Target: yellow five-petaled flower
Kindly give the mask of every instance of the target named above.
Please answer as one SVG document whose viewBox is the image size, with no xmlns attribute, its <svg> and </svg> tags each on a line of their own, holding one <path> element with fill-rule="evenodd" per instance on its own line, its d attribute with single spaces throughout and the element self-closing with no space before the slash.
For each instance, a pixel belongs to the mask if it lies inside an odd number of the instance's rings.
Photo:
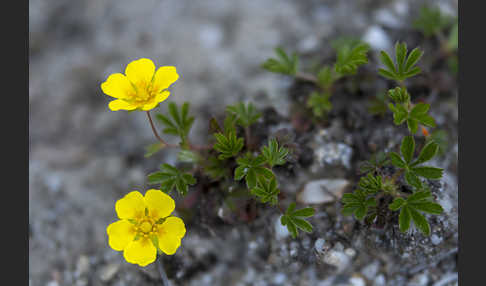
<svg viewBox="0 0 486 286">
<path fill-rule="evenodd" d="M 162 252 L 168 255 L 173 255 L 177 250 L 186 231 L 184 223 L 181 218 L 169 216 L 175 208 L 175 202 L 171 197 L 159 190 L 151 189 L 146 192 L 144 197 L 139 191 L 132 191 L 116 202 L 115 206 L 116 212 L 120 220 L 111 224 L 107 227 L 107 231 L 110 247 L 118 251 L 123 251 L 123 255 L 127 262 L 140 265 L 145 266 L 155 261 L 157 253 L 156 244 Z"/>
<path fill-rule="evenodd" d="M 166 89 L 179 78 L 175 66 L 162 66 L 155 71 L 155 66 L 151 59 L 142 58 L 137 60 L 130 62 L 125 69 L 125 75 L 119 73 L 111 74 L 106 81 L 101 84 L 101 88 L 104 93 L 112 97 L 117 98 L 109 103 L 109 108 L 114 111 L 121 110 L 135 110 L 135 109 L 147 111 L 155 108 L 158 104 L 166 99 L 171 93 Z"/>
</svg>

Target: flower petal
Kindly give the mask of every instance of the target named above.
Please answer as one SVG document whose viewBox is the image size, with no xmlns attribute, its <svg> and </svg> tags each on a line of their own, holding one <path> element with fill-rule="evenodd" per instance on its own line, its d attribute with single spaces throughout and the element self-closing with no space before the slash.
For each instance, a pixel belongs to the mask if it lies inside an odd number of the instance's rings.
<svg viewBox="0 0 486 286">
<path fill-rule="evenodd" d="M 154 85 L 160 90 L 166 89 L 179 78 L 179 75 L 177 74 L 176 67 L 172 66 L 162 66 L 156 71 L 154 79 Z"/>
<path fill-rule="evenodd" d="M 101 88 L 104 93 L 115 98 L 128 98 L 132 96 L 135 92 L 130 82 L 126 76 L 120 73 L 116 73 L 110 75 L 105 82 L 101 83 Z"/>
<path fill-rule="evenodd" d="M 114 100 L 109 103 L 109 109 L 113 111 L 124 110 L 133 110 L 137 108 L 137 105 L 132 104 L 125 101 L 121 99 L 116 99 L 118 100 Z"/>
<path fill-rule="evenodd" d="M 120 251 L 124 249 L 130 241 L 132 241 L 136 234 L 134 225 L 129 222 L 125 220 L 120 220 L 110 224 L 107 228 L 107 234 L 109 238 L 109 243 L 110 247 L 117 251 Z"/>
<path fill-rule="evenodd" d="M 140 58 L 142 59 L 135 60 L 128 64 L 126 68 L 125 73 L 128 78 L 130 82 L 136 85 L 141 82 L 147 83 L 151 82 L 154 75 L 155 70 L 155 66 L 151 59 L 144 58 Z"/>
<path fill-rule="evenodd" d="M 115 207 L 117 214 L 120 219 L 130 219 L 134 218 L 136 219 L 142 217 L 144 214 L 145 208 L 145 204 L 144 199 L 141 193 L 137 191 L 132 191 L 116 202 Z"/>
<path fill-rule="evenodd" d="M 150 216 L 156 219 L 163 218 L 168 216 L 174 211 L 175 207 L 175 203 L 173 199 L 168 195 L 159 190 L 151 189 L 146 192 L 144 197 L 145 203 L 148 207 Z"/>
<path fill-rule="evenodd" d="M 168 217 L 159 229 L 157 234 L 159 243 L 159 247 L 165 254 L 169 255 L 173 255 L 181 244 L 181 240 L 184 235 L 186 231 L 184 223 L 181 218 L 175 217 Z"/>
<path fill-rule="evenodd" d="M 162 231 L 163 232 L 167 234 L 173 235 L 179 238 L 182 238 L 185 234 L 186 232 L 185 225 L 182 219 L 178 217 L 176 217 L 170 216 L 172 217 L 168 217 L 160 227 Z"/>
<path fill-rule="evenodd" d="M 143 267 L 155 261 L 156 257 L 157 251 L 152 242 L 149 238 L 141 238 L 137 240 L 130 242 L 126 247 L 123 254 L 126 261 L 130 263 L 137 264 Z"/>
<path fill-rule="evenodd" d="M 155 97 L 149 102 L 142 106 L 142 110 L 150 110 L 154 108 L 161 102 L 168 98 L 168 97 L 170 94 L 170 92 L 168 91 L 163 91 Z"/>
</svg>

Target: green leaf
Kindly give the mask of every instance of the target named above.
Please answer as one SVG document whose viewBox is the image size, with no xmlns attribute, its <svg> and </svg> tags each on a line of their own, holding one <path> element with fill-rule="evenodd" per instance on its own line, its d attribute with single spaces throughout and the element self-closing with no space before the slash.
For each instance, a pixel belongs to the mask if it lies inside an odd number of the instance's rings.
<svg viewBox="0 0 486 286">
<path fill-rule="evenodd" d="M 275 177 L 270 178 L 270 180 L 268 180 L 263 176 L 258 176 L 257 179 L 257 186 L 253 188 L 250 192 L 254 195 L 257 196 L 262 203 L 266 203 L 268 202 L 273 205 L 276 205 L 278 201 L 278 195 L 280 191 L 277 187 L 277 183 Z"/>
<path fill-rule="evenodd" d="M 367 214 L 370 207 L 376 206 L 376 201 L 374 197 L 368 198 L 366 193 L 362 189 L 358 189 L 354 192 L 349 194 L 344 194 L 341 201 L 344 204 L 341 213 L 344 215 L 350 215 L 354 213 L 355 217 L 359 220 L 362 220 Z"/>
<path fill-rule="evenodd" d="M 289 152 L 290 151 L 286 148 L 277 146 L 279 145 L 276 139 L 272 138 L 268 143 L 268 146 L 264 146 L 261 151 L 263 156 L 266 160 L 266 162 L 270 165 L 271 169 L 274 166 L 278 165 L 282 165 L 286 163 L 286 158 Z"/>
<path fill-rule="evenodd" d="M 380 176 L 374 176 L 374 175 L 370 173 L 366 176 L 361 177 L 358 185 L 361 190 L 366 194 L 373 194 L 379 192 L 382 188 L 382 177 Z"/>
<path fill-rule="evenodd" d="M 342 75 L 351 75 L 356 73 L 357 69 L 360 65 L 366 64 L 368 61 L 367 57 L 367 53 L 369 49 L 369 45 L 363 43 L 359 43 L 353 47 L 347 46 L 342 47 L 338 50 L 336 63 L 335 66 L 335 71 Z"/>
<path fill-rule="evenodd" d="M 405 63 L 407 51 L 407 47 L 406 43 L 401 43 L 397 42 L 395 45 L 396 60 L 398 68 L 398 72 L 399 74 L 403 74 L 405 66 Z"/>
<path fill-rule="evenodd" d="M 456 20 L 456 22 L 451 30 L 448 38 L 447 45 L 448 50 L 453 51 L 457 51 L 458 47 L 458 23 Z"/>
<path fill-rule="evenodd" d="M 402 198 L 395 198 L 393 202 L 390 204 L 388 206 L 390 210 L 396 211 L 402 207 L 405 203 L 405 200 Z"/>
<path fill-rule="evenodd" d="M 293 238 L 296 238 L 298 234 L 298 229 L 309 233 L 313 231 L 312 225 L 307 221 L 302 218 L 307 217 L 313 216 L 315 212 L 313 208 L 307 208 L 296 210 L 295 209 L 296 204 L 292 202 L 287 209 L 285 213 L 281 218 L 282 225 L 287 226 L 287 228 L 291 234 Z"/>
<path fill-rule="evenodd" d="M 255 107 L 252 103 L 247 103 L 249 104 L 245 106 L 245 104 L 241 102 L 237 103 L 238 104 L 228 106 L 226 110 L 227 110 L 228 113 L 233 114 L 236 116 L 236 123 L 241 126 L 245 128 L 246 128 L 255 123 L 256 123 L 261 116 L 261 114 Z"/>
<path fill-rule="evenodd" d="M 410 116 L 415 118 L 416 117 L 427 113 L 431 105 L 423 103 L 419 103 L 415 105 L 410 112 Z"/>
<path fill-rule="evenodd" d="M 431 198 L 431 194 L 430 191 L 418 191 L 414 193 L 407 198 L 407 203 L 414 203 L 429 200 L 427 199 Z"/>
<path fill-rule="evenodd" d="M 407 182 L 407 183 L 416 188 L 419 189 L 422 187 L 422 183 L 415 173 L 411 171 L 407 171 L 405 174 L 405 178 Z"/>
<path fill-rule="evenodd" d="M 413 66 L 419 61 L 423 54 L 423 50 L 422 52 L 419 48 L 414 48 L 416 49 L 413 49 L 406 61 L 405 66 L 405 70 L 409 71 L 412 67 Z"/>
<path fill-rule="evenodd" d="M 307 207 L 309 208 L 298 209 L 300 210 L 294 211 L 293 210 L 292 215 L 296 217 L 310 217 L 314 215 L 315 213 L 315 209 L 311 207 Z"/>
<path fill-rule="evenodd" d="M 146 158 L 150 157 L 162 149 L 165 145 L 159 142 L 157 143 L 156 143 L 146 146 L 145 150 L 146 150 L 144 157 Z"/>
<path fill-rule="evenodd" d="M 442 206 L 436 203 L 432 202 L 418 202 L 416 203 L 408 203 L 411 205 L 416 209 L 421 211 L 424 212 L 437 215 L 441 214 L 443 211 L 443 210 Z"/>
<path fill-rule="evenodd" d="M 179 136 L 183 145 L 187 143 L 187 138 L 191 128 L 194 122 L 194 117 L 188 115 L 189 113 L 189 102 L 184 102 L 180 108 L 180 112 L 178 106 L 173 102 L 168 103 L 168 109 L 170 118 L 160 113 L 156 114 L 156 119 L 165 126 L 164 133 Z"/>
<path fill-rule="evenodd" d="M 413 157 L 415 148 L 415 142 L 413 136 L 407 136 L 402 140 L 401 147 L 401 153 L 404 159 L 407 164 L 408 165 L 411 161 Z"/>
<path fill-rule="evenodd" d="M 275 176 L 272 171 L 268 169 L 263 166 L 267 160 L 262 156 L 254 157 L 251 153 L 247 153 L 243 156 L 236 159 L 238 166 L 235 170 L 235 180 L 240 180 L 243 178 L 245 178 L 247 186 L 250 190 L 257 186 L 257 176 L 263 176 L 268 179 Z"/>
<path fill-rule="evenodd" d="M 321 93 L 315 91 L 313 92 L 312 92 L 306 103 L 306 107 L 312 108 L 313 114 L 317 117 L 322 117 L 332 110 L 332 105 L 330 101 L 329 102 L 330 95 L 331 94 L 327 92 Z"/>
<path fill-rule="evenodd" d="M 392 164 L 396 167 L 400 168 L 405 169 L 407 166 L 406 162 L 400 157 L 400 155 L 395 152 L 390 152 L 389 154 L 391 161 Z"/>
<path fill-rule="evenodd" d="M 383 64 L 387 67 L 388 71 L 386 72 L 390 73 L 392 79 L 394 79 L 394 73 L 391 73 L 394 72 L 396 72 L 396 69 L 394 64 L 390 56 L 384 51 L 380 51 L 380 59 Z M 390 71 L 392 71 L 393 72 L 389 72 Z"/>
<path fill-rule="evenodd" d="M 213 134 L 217 142 L 212 146 L 215 150 L 221 153 L 218 157 L 221 160 L 237 156 L 244 146 L 244 142 L 243 138 L 237 138 L 235 133 L 229 131 L 226 135 L 221 133 L 215 133 Z"/>
<path fill-rule="evenodd" d="M 204 163 L 203 161 L 203 169 L 204 173 L 208 176 L 214 181 L 220 180 L 220 179 L 225 177 L 229 177 L 230 173 L 228 168 L 226 168 L 222 161 L 218 159 L 214 156 L 210 156 Z"/>
<path fill-rule="evenodd" d="M 395 47 L 395 63 L 392 61 L 390 56 L 384 51 L 380 51 L 380 59 L 387 69 L 380 68 L 378 71 L 379 74 L 387 78 L 395 80 L 400 83 L 404 80 L 417 74 L 421 72 L 420 68 L 415 66 L 421 57 L 423 53 L 419 48 L 415 48 L 407 57 L 407 47 L 405 43 L 396 42 Z"/>
<path fill-rule="evenodd" d="M 395 105 L 394 105 L 391 103 L 389 103 L 389 109 L 392 110 L 394 119 L 394 124 L 396 125 L 400 125 L 407 120 L 408 116 L 408 112 L 403 105 L 398 103 Z"/>
<path fill-rule="evenodd" d="M 410 228 L 411 218 L 411 214 L 409 209 L 407 205 L 403 205 L 405 206 L 402 206 L 399 216 L 399 228 L 401 232 L 405 232 Z"/>
<path fill-rule="evenodd" d="M 160 167 L 161 172 L 155 172 L 148 175 L 148 180 L 149 184 L 160 184 L 160 189 L 165 192 L 170 193 L 175 187 L 179 193 L 179 194 L 183 195 L 187 194 L 189 184 L 190 185 L 194 185 L 196 182 L 196 180 L 191 174 L 182 172 L 176 168 L 168 164 L 162 164 Z"/>
<path fill-rule="evenodd" d="M 311 224 L 303 219 L 295 217 L 293 217 L 291 218 L 292 222 L 296 225 L 296 227 L 308 233 L 311 233 L 313 230 L 313 228 Z"/>
<path fill-rule="evenodd" d="M 414 117 L 415 120 L 426 126 L 431 127 L 436 127 L 435 120 L 430 116 L 426 114 L 419 114 Z"/>
<path fill-rule="evenodd" d="M 429 224 L 423 215 L 418 212 L 415 208 L 409 208 L 409 209 L 411 216 L 412 219 L 416 227 L 424 234 L 428 236 L 430 235 L 430 226 Z"/>
<path fill-rule="evenodd" d="M 318 82 L 321 87 L 326 90 L 329 89 L 337 78 L 338 77 L 333 74 L 333 70 L 328 66 L 324 66 L 324 67 L 320 69 L 317 75 Z"/>
<path fill-rule="evenodd" d="M 418 157 L 411 165 L 412 166 L 416 166 L 432 159 L 437 153 L 439 147 L 438 144 L 432 141 L 429 141 L 422 149 Z"/>
<path fill-rule="evenodd" d="M 407 90 L 406 88 L 401 87 L 397 87 L 393 89 L 390 89 L 388 92 L 389 97 L 396 103 L 403 104 L 408 104 L 410 101 L 410 95 Z M 401 105 L 403 109 L 403 113 L 404 112 L 408 113 L 408 111 Z"/>
<path fill-rule="evenodd" d="M 177 157 L 180 162 L 193 163 L 198 163 L 202 161 L 202 160 L 201 156 L 194 152 L 189 150 L 182 150 L 178 153 Z"/>
<path fill-rule="evenodd" d="M 278 58 L 271 58 L 265 61 L 261 66 L 265 69 L 271 72 L 284 74 L 289 75 L 294 75 L 297 73 L 298 63 L 298 57 L 296 53 L 292 53 L 292 57 L 289 57 L 281 47 L 276 47 L 275 52 Z"/>
<path fill-rule="evenodd" d="M 407 125 L 409 130 L 411 134 L 415 134 L 418 130 L 418 122 L 417 120 L 412 118 L 408 118 L 407 121 Z"/>
<path fill-rule="evenodd" d="M 443 173 L 443 169 L 434 167 L 426 166 L 423 166 L 419 167 L 415 167 L 411 169 L 416 175 L 426 178 L 431 179 L 439 179 L 441 178 Z"/>
<path fill-rule="evenodd" d="M 419 30 L 427 37 L 431 36 L 436 35 L 441 32 L 441 30 L 447 27 L 451 22 L 451 18 L 443 14 L 442 13 L 439 7 L 430 7 L 426 5 L 421 7 L 420 12 L 418 18 L 413 21 L 413 27 Z"/>
</svg>

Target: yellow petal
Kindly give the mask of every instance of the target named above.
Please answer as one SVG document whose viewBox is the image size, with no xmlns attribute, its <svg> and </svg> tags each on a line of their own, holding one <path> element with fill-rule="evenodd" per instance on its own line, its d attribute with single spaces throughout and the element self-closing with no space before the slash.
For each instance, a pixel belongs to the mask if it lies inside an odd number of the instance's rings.
<svg viewBox="0 0 486 286">
<path fill-rule="evenodd" d="M 128 98 L 132 96 L 135 92 L 127 77 L 120 73 L 116 73 L 109 76 L 106 81 L 101 84 L 101 88 L 104 93 L 115 98 Z"/>
<path fill-rule="evenodd" d="M 107 232 L 109 239 L 109 243 L 110 247 L 117 251 L 120 251 L 124 249 L 130 241 L 132 241 L 136 234 L 134 225 L 129 222 L 125 220 L 120 220 L 110 224 L 107 228 Z"/>
<path fill-rule="evenodd" d="M 144 215 L 145 209 L 145 204 L 144 199 L 141 193 L 137 191 L 132 191 L 116 202 L 115 207 L 117 214 L 120 219 L 133 219 L 131 218 L 137 219 Z"/>
<path fill-rule="evenodd" d="M 166 219 L 166 220 L 159 229 L 157 234 L 159 243 L 159 247 L 165 254 L 169 255 L 173 255 L 181 244 L 181 240 L 184 235 L 186 231 L 184 223 L 181 218 L 174 217 L 170 217 Z"/>
<path fill-rule="evenodd" d="M 155 70 L 155 66 L 152 60 L 146 58 L 143 58 L 133 61 L 127 65 L 125 73 L 128 78 L 130 82 L 136 85 L 142 82 L 147 84 L 147 83 L 151 82 L 154 75 Z"/>
<path fill-rule="evenodd" d="M 170 92 L 166 90 L 160 93 L 149 102 L 142 106 L 142 110 L 150 110 L 154 108 L 161 102 L 168 98 L 168 97 L 170 94 Z"/>
<path fill-rule="evenodd" d="M 159 190 L 153 189 L 149 189 L 145 194 L 144 199 L 149 211 L 150 216 L 156 219 L 163 218 L 168 216 L 174 211 L 175 207 L 175 203 L 173 199 L 168 195 Z"/>
<path fill-rule="evenodd" d="M 124 250 L 124 257 L 126 261 L 130 263 L 137 264 L 143 267 L 155 261 L 156 257 L 157 251 L 152 242 L 149 238 L 143 238 L 143 237 L 135 241 L 129 243 Z"/>
<path fill-rule="evenodd" d="M 125 101 L 121 99 L 117 99 L 110 102 L 109 105 L 110 110 L 114 111 L 123 110 L 133 110 L 137 108 L 137 105 L 132 104 Z"/>
<path fill-rule="evenodd" d="M 175 66 L 163 66 L 159 68 L 155 74 L 154 81 L 154 85 L 156 85 L 159 89 L 160 90 L 166 89 L 167 88 L 179 78 L 179 74 L 178 76 Z"/>
</svg>

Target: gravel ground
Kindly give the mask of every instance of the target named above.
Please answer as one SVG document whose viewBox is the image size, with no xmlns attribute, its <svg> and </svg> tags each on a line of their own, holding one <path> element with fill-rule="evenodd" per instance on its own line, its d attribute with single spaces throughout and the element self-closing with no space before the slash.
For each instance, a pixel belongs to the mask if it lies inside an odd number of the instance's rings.
<svg viewBox="0 0 486 286">
<path fill-rule="evenodd" d="M 392 119 L 371 117 L 364 108 L 370 97 L 387 87 L 383 80 L 376 84 L 363 83 L 364 96 L 356 97 L 345 92 L 337 99 L 330 123 L 299 133 L 293 121 L 299 95 L 306 89 L 305 85 L 262 70 L 259 64 L 273 54 L 273 47 L 280 45 L 303 56 L 303 66 L 315 57 L 330 58 L 330 40 L 343 35 L 354 35 L 369 43 L 375 56 L 369 67 L 364 67 L 364 73 L 376 72 L 376 54 L 379 49 L 390 50 L 397 39 L 406 40 L 410 46 L 419 45 L 417 33 L 408 26 L 423 1 L 284 1 L 270 0 L 224 1 L 156 0 L 134 1 L 75 1 L 29 0 L 30 55 L 29 76 L 30 133 L 29 200 L 29 277 L 31 286 L 80 285 L 162 285 L 154 264 L 144 268 L 126 263 L 121 255 L 107 246 L 106 226 L 115 220 L 114 202 L 129 191 L 149 189 L 145 175 L 154 171 L 161 162 L 175 163 L 177 153 L 167 150 L 147 159 L 143 157 L 145 146 L 155 142 L 144 113 L 110 112 L 107 107 L 110 98 L 101 94 L 100 85 L 109 74 L 122 71 L 129 61 L 142 57 L 152 58 L 157 65 L 175 65 L 182 76 L 175 85 L 170 99 L 178 103 L 189 101 L 197 119 L 190 134 L 194 142 L 207 141 L 207 121 L 211 115 L 221 115 L 225 106 L 240 100 L 254 102 L 265 111 L 260 133 L 271 133 L 286 127 L 300 144 L 300 162 L 279 170 L 288 200 L 305 200 L 303 190 L 306 184 L 334 186 L 330 191 L 335 195 L 314 206 L 318 213 L 310 220 L 316 231 L 293 240 L 279 222 L 279 214 L 262 207 L 256 219 L 249 223 L 239 220 L 223 205 L 216 205 L 195 187 L 191 191 L 198 204 L 193 219 L 188 221 L 187 233 L 177 254 L 164 260 L 172 285 L 394 285 L 457 285 L 457 252 L 458 242 L 457 195 L 457 84 L 455 78 L 446 77 L 437 94 L 424 94 L 435 101 L 431 111 L 441 127 L 449 131 L 449 149 L 433 163 L 446 169 L 444 179 L 433 184 L 432 192 L 444 207 L 445 214 L 431 218 L 432 235 L 426 238 L 414 230 L 402 235 L 392 224 L 383 229 L 368 228 L 351 218 L 339 215 L 340 206 L 336 198 L 356 184 L 356 165 L 370 155 L 360 145 L 394 147 L 401 135 L 390 123 Z M 434 1 L 446 13 L 457 15 L 457 1 Z M 426 54 L 433 54 L 433 45 L 423 44 Z M 177 198 L 179 205 L 188 203 Z"/>
</svg>

